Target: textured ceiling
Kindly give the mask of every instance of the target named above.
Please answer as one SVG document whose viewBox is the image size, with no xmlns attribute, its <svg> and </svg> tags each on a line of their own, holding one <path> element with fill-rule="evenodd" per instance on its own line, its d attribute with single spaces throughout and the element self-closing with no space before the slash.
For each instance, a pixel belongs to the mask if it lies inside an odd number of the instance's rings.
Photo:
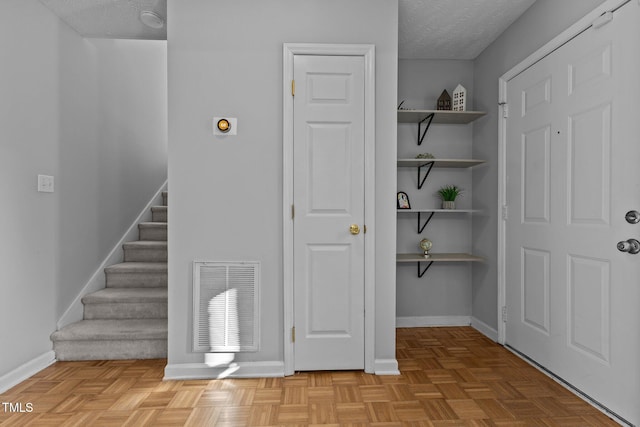
<svg viewBox="0 0 640 427">
<path fill-rule="evenodd" d="M 399 0 L 399 59 L 474 59 L 523 13 L 533 4 L 536 0 Z"/>
<path fill-rule="evenodd" d="M 533 4 L 535 0 L 399 0 L 399 57 L 405 59 L 473 59 L 492 42 L 529 7 Z M 142 24 L 139 18 L 140 12 L 144 10 L 153 11 L 166 18 L 166 0 L 39 0 L 80 34 L 85 37 L 145 39 L 166 39 L 166 26 L 160 29 L 152 29 Z"/>
<path fill-rule="evenodd" d="M 152 11 L 166 19 L 167 0 L 39 0 L 77 32 L 84 37 L 136 39 L 166 39 L 166 25 L 160 29 L 149 28 L 142 23 L 139 18 L 141 11 Z"/>
</svg>

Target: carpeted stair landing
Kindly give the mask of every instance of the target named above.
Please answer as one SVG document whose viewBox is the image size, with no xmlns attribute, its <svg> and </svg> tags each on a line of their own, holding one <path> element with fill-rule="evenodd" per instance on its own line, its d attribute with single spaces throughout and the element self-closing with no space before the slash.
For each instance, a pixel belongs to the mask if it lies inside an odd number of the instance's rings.
<svg viewBox="0 0 640 427">
<path fill-rule="evenodd" d="M 139 223 L 139 240 L 123 244 L 124 254 L 123 262 L 105 268 L 106 288 L 81 298 L 84 308 L 84 320 L 69 325 L 53 333 L 51 337 L 57 361 L 84 360 L 141 359 L 167 358 L 167 193 L 163 192 L 163 206 L 155 206 L 151 208 L 152 222 Z"/>
</svg>

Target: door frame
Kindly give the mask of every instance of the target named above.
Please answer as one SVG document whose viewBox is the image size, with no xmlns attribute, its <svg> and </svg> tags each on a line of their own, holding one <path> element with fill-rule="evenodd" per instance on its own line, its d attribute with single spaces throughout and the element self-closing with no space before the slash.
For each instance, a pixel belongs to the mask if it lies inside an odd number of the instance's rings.
<svg viewBox="0 0 640 427">
<path fill-rule="evenodd" d="M 498 222 L 498 317 L 498 343 L 505 344 L 506 338 L 506 321 L 503 315 L 503 308 L 506 310 L 506 225 L 503 216 L 506 205 L 506 124 L 508 112 L 507 101 L 507 85 L 509 81 L 536 63 L 592 26 L 593 21 L 606 12 L 615 10 L 632 0 L 609 0 L 604 2 L 567 29 L 505 73 L 499 78 L 498 113 L 498 194 L 497 218 Z"/>
<path fill-rule="evenodd" d="M 294 344 L 292 340 L 292 329 L 294 325 L 294 249 L 293 240 L 294 222 L 292 218 L 293 192 L 293 98 L 291 94 L 294 71 L 294 55 L 361 56 L 364 60 L 364 72 L 365 98 L 364 102 L 365 186 L 364 220 L 367 227 L 364 243 L 364 294 L 365 302 L 364 325 L 364 352 L 365 372 L 374 373 L 375 301 L 375 130 L 375 46 L 370 44 L 325 44 L 303 43 L 283 43 L 283 50 L 283 270 L 284 354 L 284 375 L 294 375 Z"/>
</svg>

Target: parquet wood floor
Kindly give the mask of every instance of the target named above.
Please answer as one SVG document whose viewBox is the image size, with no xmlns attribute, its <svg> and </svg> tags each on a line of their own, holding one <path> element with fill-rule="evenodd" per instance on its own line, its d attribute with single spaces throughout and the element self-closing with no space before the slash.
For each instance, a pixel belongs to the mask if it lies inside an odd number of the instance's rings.
<svg viewBox="0 0 640 427">
<path fill-rule="evenodd" d="M 306 426 L 312 425 L 397 427 L 504 426 L 616 426 L 613 421 L 503 348 L 471 328 L 414 328 L 397 330 L 397 354 L 401 376 L 377 376 L 356 372 L 324 372 L 302 373 L 283 378 L 237 379 L 182 381 L 161 381 L 166 360 L 74 362 L 58 362 L 0 396 L 0 402 L 32 404 L 34 410 L 29 413 L 8 412 L 6 405 L 0 406 L 0 424 L 7 426 Z"/>
</svg>

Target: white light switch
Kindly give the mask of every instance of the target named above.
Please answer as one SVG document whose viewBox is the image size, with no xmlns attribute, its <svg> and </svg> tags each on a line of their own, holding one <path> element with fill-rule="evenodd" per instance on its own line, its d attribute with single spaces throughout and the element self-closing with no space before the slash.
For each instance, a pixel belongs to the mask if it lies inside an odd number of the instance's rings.
<svg viewBox="0 0 640 427">
<path fill-rule="evenodd" d="M 54 178 L 53 176 L 43 175 L 38 175 L 38 192 L 47 192 L 51 193 L 54 192 Z"/>
<path fill-rule="evenodd" d="M 225 117 L 213 117 L 213 135 L 237 135 L 237 118 Z M 229 130 L 226 132 L 221 131 L 218 127 L 218 121 L 225 119 L 229 124 Z"/>
</svg>

